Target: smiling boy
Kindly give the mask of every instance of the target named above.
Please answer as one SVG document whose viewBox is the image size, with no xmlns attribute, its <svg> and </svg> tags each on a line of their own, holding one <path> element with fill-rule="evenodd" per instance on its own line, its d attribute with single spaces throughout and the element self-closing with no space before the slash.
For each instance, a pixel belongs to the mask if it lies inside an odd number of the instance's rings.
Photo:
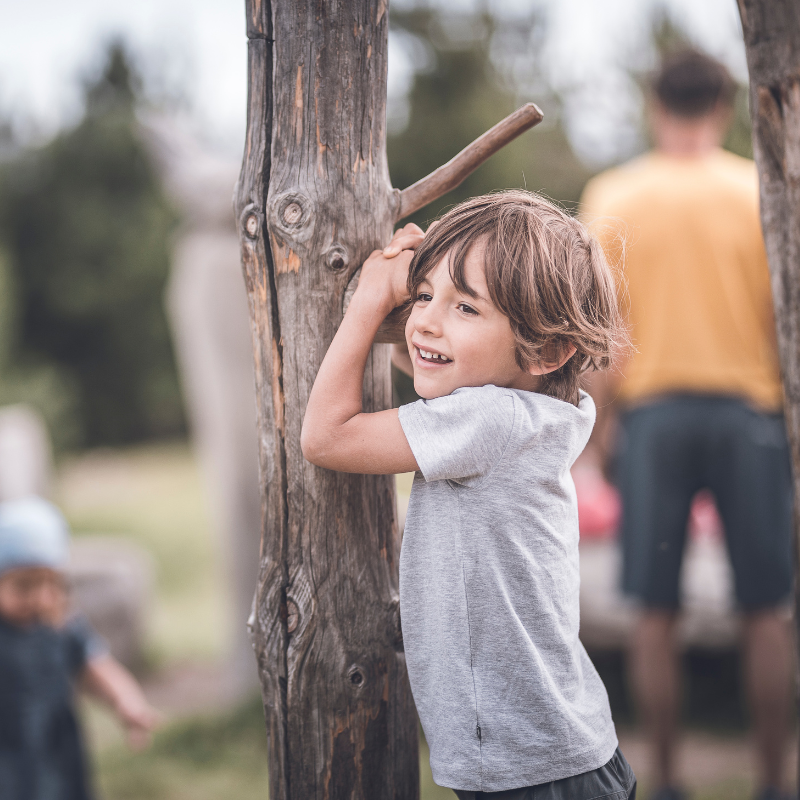
<svg viewBox="0 0 800 800">
<path fill-rule="evenodd" d="M 590 397 L 579 390 L 579 377 L 586 368 L 606 368 L 622 335 L 613 281 L 600 249 L 580 223 L 534 193 L 511 191 L 472 199 L 448 212 L 426 236 L 413 224 L 403 228 L 384 252 L 374 251 L 363 267 L 358 289 L 322 364 L 308 402 L 302 437 L 303 454 L 313 463 L 332 470 L 369 473 L 415 472 L 400 560 L 400 598 L 406 659 L 413 694 L 430 749 L 434 780 L 465 798 L 635 798 L 635 778 L 618 748 L 605 690 L 579 640 L 578 512 L 569 469 L 587 442 L 596 414 Z M 410 298 L 413 302 L 405 330 L 419 401 L 395 410 L 363 413 L 361 405 L 363 374 L 374 336 L 387 314 Z"/>
</svg>

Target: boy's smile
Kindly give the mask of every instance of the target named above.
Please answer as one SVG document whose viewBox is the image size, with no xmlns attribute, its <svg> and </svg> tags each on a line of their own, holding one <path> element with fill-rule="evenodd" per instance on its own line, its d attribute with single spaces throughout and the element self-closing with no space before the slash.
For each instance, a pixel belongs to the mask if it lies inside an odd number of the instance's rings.
<svg viewBox="0 0 800 800">
<path fill-rule="evenodd" d="M 495 307 L 490 298 L 483 267 L 483 247 L 477 242 L 470 250 L 465 260 L 465 280 L 474 295 L 459 291 L 451 279 L 448 257 L 441 260 L 418 286 L 416 299 L 406 326 L 406 341 L 413 365 L 415 390 L 422 398 L 429 399 L 447 395 L 458 388 L 491 384 L 534 391 L 540 378 L 520 368 L 515 359 L 516 343 L 509 319 Z"/>
</svg>

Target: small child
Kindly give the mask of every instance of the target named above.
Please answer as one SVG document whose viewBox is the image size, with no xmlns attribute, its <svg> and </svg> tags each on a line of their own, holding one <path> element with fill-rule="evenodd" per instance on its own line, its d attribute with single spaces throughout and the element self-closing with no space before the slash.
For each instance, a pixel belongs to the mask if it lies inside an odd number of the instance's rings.
<svg viewBox="0 0 800 800">
<path fill-rule="evenodd" d="M 73 684 L 75 680 L 110 705 L 128 729 L 131 746 L 145 745 L 158 719 L 132 675 L 107 653 L 104 645 L 81 618 L 68 619 L 68 598 L 63 569 L 68 557 L 68 528 L 64 519 L 54 506 L 38 497 L 0 503 L 0 797 L 4 800 L 89 800 L 92 796 L 86 769 L 80 732 L 73 705 Z"/>
<path fill-rule="evenodd" d="M 400 560 L 400 598 L 405 654 L 412 691 L 430 749 L 433 778 L 462 798 L 544 799 L 635 798 L 636 780 L 618 747 L 605 688 L 579 640 L 578 517 L 570 468 L 586 444 L 596 416 L 592 399 L 578 388 L 583 370 L 607 368 L 619 343 L 624 340 L 613 279 L 601 250 L 579 222 L 534 193 L 509 191 L 470 199 L 449 211 L 426 235 L 414 224 L 399 230 L 386 250 L 373 252 L 363 267 L 358 287 L 318 373 L 308 403 L 302 434 L 303 453 L 313 464 L 339 471 L 388 474 L 415 471 Z M 405 331 L 416 391 L 423 400 L 392 410 L 364 414 L 361 404 L 364 369 L 376 331 L 387 314 L 410 299 L 412 304 Z"/>
</svg>

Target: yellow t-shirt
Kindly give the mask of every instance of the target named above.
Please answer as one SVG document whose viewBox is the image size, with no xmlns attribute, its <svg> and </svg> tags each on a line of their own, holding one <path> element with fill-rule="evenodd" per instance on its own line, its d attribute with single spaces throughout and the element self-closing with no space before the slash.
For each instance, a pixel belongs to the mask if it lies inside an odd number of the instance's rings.
<svg viewBox="0 0 800 800">
<path fill-rule="evenodd" d="M 620 398 L 632 405 L 667 393 L 686 392 L 740 396 L 766 411 L 777 411 L 783 406 L 767 263 L 759 220 L 757 176 L 753 162 L 719 149 L 702 158 L 680 158 L 652 152 L 596 177 L 587 184 L 582 200 L 582 215 L 600 241 L 610 261 L 622 270 L 621 298 L 635 349 L 625 365 Z"/>
</svg>

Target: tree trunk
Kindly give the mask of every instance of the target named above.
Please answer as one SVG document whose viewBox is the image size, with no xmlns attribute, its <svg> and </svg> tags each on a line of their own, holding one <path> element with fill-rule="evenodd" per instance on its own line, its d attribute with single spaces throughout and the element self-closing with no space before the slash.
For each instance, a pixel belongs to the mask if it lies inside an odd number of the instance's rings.
<svg viewBox="0 0 800 800">
<path fill-rule="evenodd" d="M 402 651 L 397 583 L 399 538 L 395 517 L 393 477 L 334 473 L 305 462 L 299 447 L 302 416 L 317 370 L 342 316 L 342 302 L 349 279 L 370 252 L 390 238 L 398 199 L 390 184 L 385 153 L 385 111 L 388 25 L 386 3 L 369 0 L 288 0 L 272 3 L 247 0 L 250 79 L 248 133 L 237 201 L 243 260 L 253 326 L 259 420 L 263 528 L 260 577 L 252 626 L 264 695 L 270 751 L 270 797 L 277 798 L 414 798 L 418 796 L 417 724 Z M 368 364 L 364 388 L 364 409 L 370 411 L 391 407 L 388 345 L 376 345 Z"/>
<path fill-rule="evenodd" d="M 739 0 L 750 79 L 750 96 L 754 151 L 760 179 L 761 218 L 770 269 L 785 400 L 785 414 L 792 455 L 795 503 L 795 574 L 800 575 L 800 187 L 800 3 L 796 0 Z M 800 622 L 800 582 L 796 591 L 795 623 Z"/>
<path fill-rule="evenodd" d="M 385 118 L 388 23 L 387 0 L 246 0 L 249 65 L 248 129 L 236 205 L 253 336 L 259 436 L 262 528 L 260 570 L 251 628 L 262 686 L 269 743 L 271 800 L 380 800 L 417 798 L 419 793 L 417 722 L 405 669 L 398 601 L 399 534 L 395 518 L 393 477 L 344 474 L 317 468 L 304 460 L 299 446 L 303 414 L 317 370 L 342 317 L 346 292 L 369 253 L 389 240 L 394 222 L 454 187 L 493 152 L 541 119 L 541 111 L 528 103 L 432 175 L 402 193 L 391 188 L 385 153 Z M 363 391 L 364 411 L 375 411 L 392 405 L 388 345 L 376 344 L 368 362 Z"/>
</svg>

